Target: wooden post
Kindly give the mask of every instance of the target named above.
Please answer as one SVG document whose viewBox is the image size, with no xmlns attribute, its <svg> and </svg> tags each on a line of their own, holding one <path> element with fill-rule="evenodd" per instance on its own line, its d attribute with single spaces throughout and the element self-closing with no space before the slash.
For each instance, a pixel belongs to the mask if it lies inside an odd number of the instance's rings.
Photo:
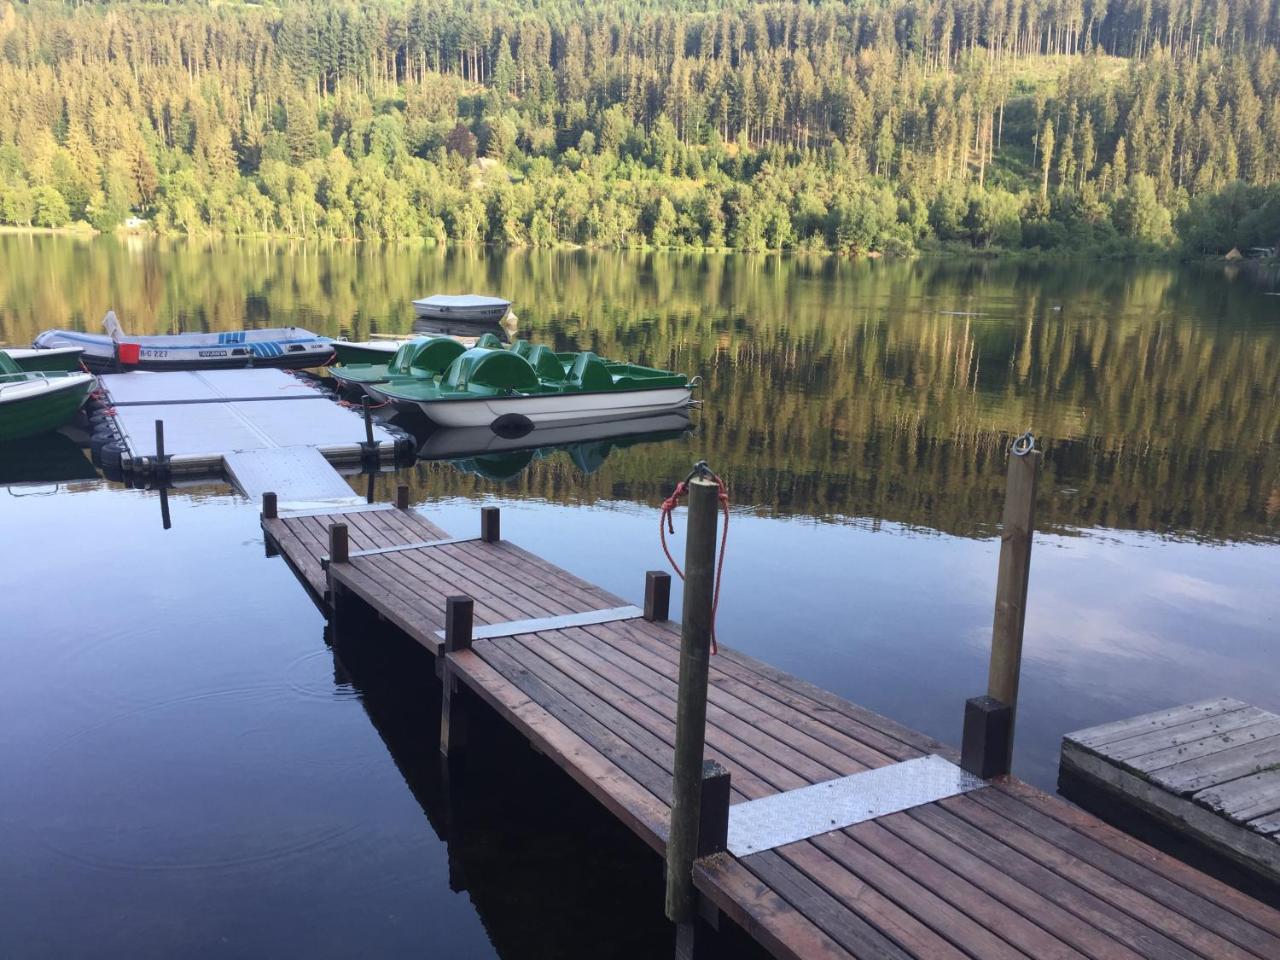
<svg viewBox="0 0 1280 960">
<path fill-rule="evenodd" d="M 409 508 L 410 500 L 410 492 L 408 484 L 398 484 L 396 491 L 395 505 L 397 509 L 406 510 Z"/>
<path fill-rule="evenodd" d="M 263 492 L 261 518 L 265 519 L 278 519 L 278 500 L 276 492 Z"/>
<path fill-rule="evenodd" d="M 716 483 L 698 476 L 689 483 L 689 504 L 685 562 L 685 578 L 676 720 L 672 811 L 666 854 L 667 867 L 665 909 L 668 918 L 679 925 L 691 924 L 695 918 L 696 900 L 691 869 L 698 850 L 709 665 L 719 488 Z"/>
<path fill-rule="evenodd" d="M 371 411 L 369 403 L 369 398 L 366 396 L 362 398 L 362 408 L 365 431 L 365 443 L 372 446 L 374 442 L 374 435 Z"/>
<path fill-rule="evenodd" d="M 329 564 L 336 564 L 349 562 L 349 546 L 348 529 L 346 523 L 334 523 L 329 526 Z"/>
<path fill-rule="evenodd" d="M 456 756 L 465 748 L 466 732 L 466 718 L 462 698 L 464 694 L 451 674 L 448 658 L 449 653 L 471 648 L 474 614 L 474 600 L 466 596 L 449 596 L 446 601 L 445 634 L 442 658 L 442 711 L 440 725 L 440 752 L 444 757 Z"/>
<path fill-rule="evenodd" d="M 651 621 L 665 621 L 669 619 L 671 580 L 670 574 L 663 571 L 647 571 L 646 575 L 644 599 L 644 619 Z"/>
<path fill-rule="evenodd" d="M 697 857 L 705 857 L 727 850 L 731 782 L 729 772 L 714 760 L 708 760 L 703 762 L 701 785 L 700 816 L 697 846 Z"/>
<path fill-rule="evenodd" d="M 155 422 L 156 454 L 157 464 L 162 465 L 165 461 L 164 429 L 163 420 L 157 419 Z"/>
<path fill-rule="evenodd" d="M 500 507 L 481 507 L 481 541 L 487 543 L 494 543 L 500 541 Z"/>
<path fill-rule="evenodd" d="M 1001 529 L 1001 540 L 987 697 L 1009 708 L 1008 726 L 1003 763 L 994 763 L 1001 773 L 1011 771 L 1027 596 L 1034 522 L 1035 499 L 1041 454 L 1033 449 L 1022 455 L 1011 453 L 1008 459 L 1007 487 Z"/>
<path fill-rule="evenodd" d="M 966 701 L 963 733 L 961 767 L 975 776 L 987 779 L 1010 772 L 1012 711 L 1009 705 L 989 696 L 981 696 Z"/>
</svg>

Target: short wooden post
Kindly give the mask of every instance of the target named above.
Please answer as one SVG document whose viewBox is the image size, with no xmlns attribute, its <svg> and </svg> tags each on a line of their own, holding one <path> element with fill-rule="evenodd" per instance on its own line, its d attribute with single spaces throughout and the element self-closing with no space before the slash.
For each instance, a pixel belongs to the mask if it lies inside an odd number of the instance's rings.
<svg viewBox="0 0 1280 960">
<path fill-rule="evenodd" d="M 698 851 L 709 666 L 719 488 L 716 483 L 698 476 L 689 483 L 688 526 L 685 557 L 685 579 L 677 701 L 672 810 L 666 854 L 667 869 L 665 907 L 667 918 L 681 926 L 694 922 L 696 898 L 691 869 Z"/>
<path fill-rule="evenodd" d="M 481 541 L 487 543 L 494 543 L 500 541 L 500 507 L 481 507 Z"/>
<path fill-rule="evenodd" d="M 165 460 L 164 427 L 163 420 L 157 419 L 155 423 L 156 451 L 157 464 L 163 464 Z"/>
<path fill-rule="evenodd" d="M 1006 494 L 1001 529 L 1001 539 L 987 697 L 1008 708 L 1007 735 L 984 738 L 990 748 L 1004 747 L 1004 755 L 983 763 L 983 768 L 1006 774 L 1011 770 L 1032 544 L 1037 483 L 1041 453 L 1033 449 L 1021 454 L 1012 452 L 1008 458 Z"/>
<path fill-rule="evenodd" d="M 698 858 L 726 851 L 727 847 L 731 783 L 729 772 L 713 759 L 703 762 L 701 785 L 700 816 L 697 850 Z"/>
<path fill-rule="evenodd" d="M 409 508 L 410 500 L 410 492 L 408 484 L 398 484 L 396 491 L 395 505 L 397 509 L 406 510 Z"/>
<path fill-rule="evenodd" d="M 474 600 L 466 596 L 451 596 L 446 599 L 445 634 L 442 661 L 442 711 L 440 725 L 440 752 L 444 757 L 456 756 L 465 748 L 466 734 L 466 716 L 463 701 L 464 693 L 451 673 L 448 657 L 449 653 L 470 649 L 472 641 L 474 614 Z"/>
<path fill-rule="evenodd" d="M 329 564 L 336 564 L 349 562 L 349 544 L 348 529 L 346 523 L 334 523 L 329 526 Z"/>
<path fill-rule="evenodd" d="M 1009 772 L 1012 709 L 1006 704 L 987 695 L 966 700 L 963 733 L 961 768 L 976 776 L 986 780 Z"/>
<path fill-rule="evenodd" d="M 262 502 L 261 519 L 278 519 L 278 500 L 276 492 L 263 492 Z"/>
<path fill-rule="evenodd" d="M 669 619 L 671 580 L 670 574 L 663 571 L 646 571 L 644 602 L 644 619 L 651 621 L 665 621 Z"/>
</svg>

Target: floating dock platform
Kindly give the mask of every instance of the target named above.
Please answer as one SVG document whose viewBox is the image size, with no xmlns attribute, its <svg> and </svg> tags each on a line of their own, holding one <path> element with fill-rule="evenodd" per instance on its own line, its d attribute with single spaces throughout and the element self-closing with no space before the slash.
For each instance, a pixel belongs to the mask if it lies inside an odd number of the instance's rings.
<svg viewBox="0 0 1280 960">
<path fill-rule="evenodd" d="M 1157 958 L 1263 960 L 1280 956 L 1280 913 L 1013 777 L 978 780 L 960 770 L 953 748 L 723 645 L 710 662 L 705 754 L 722 772 L 704 783 L 703 832 L 710 840 L 693 868 L 701 915 L 714 923 L 727 916 L 776 957 L 968 960 Z M 341 643 L 376 643 L 353 616 L 363 606 L 389 621 L 435 655 L 443 682 L 442 749 L 453 759 L 465 749 L 465 710 L 491 708 L 656 852 L 664 854 L 669 831 L 680 653 L 680 627 L 668 619 L 669 580 L 647 574 L 642 604 L 613 595 L 502 539 L 496 509 L 485 509 L 474 537 L 452 537 L 411 509 L 402 487 L 397 505 L 288 512 L 266 498 L 262 523 L 269 549 L 281 553 L 327 613 Z M 710 783 L 724 795 L 711 803 Z"/>
<path fill-rule="evenodd" d="M 408 442 L 375 423 L 367 426 L 357 413 L 334 402 L 332 397 L 301 378 L 276 368 L 132 373 L 100 375 L 104 406 L 111 412 L 123 448 L 121 470 L 143 475 L 151 472 L 160 454 L 156 422 L 163 421 L 166 474 L 181 479 L 224 477 L 255 501 L 267 490 L 287 490 L 287 502 L 297 507 L 322 503 L 354 503 L 359 499 L 333 467 L 373 467 L 392 462 Z"/>
<path fill-rule="evenodd" d="M 1060 767 L 1065 789 L 1073 776 L 1100 790 L 1123 805 L 1138 810 L 1272 882 L 1280 882 L 1280 715 L 1224 696 L 1070 733 L 1063 740 Z"/>
</svg>

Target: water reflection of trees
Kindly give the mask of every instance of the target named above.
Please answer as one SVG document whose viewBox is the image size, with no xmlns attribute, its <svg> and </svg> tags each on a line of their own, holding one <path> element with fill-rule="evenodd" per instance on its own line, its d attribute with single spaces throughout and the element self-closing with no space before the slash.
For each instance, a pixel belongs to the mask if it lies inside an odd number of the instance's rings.
<svg viewBox="0 0 1280 960">
<path fill-rule="evenodd" d="M 410 330 L 409 298 L 434 291 L 491 290 L 514 299 L 524 333 L 542 340 L 704 375 L 702 431 L 693 439 L 616 452 L 590 478 L 578 475 L 563 457 L 536 461 L 507 486 L 520 495 L 559 498 L 618 498 L 654 502 L 697 453 L 704 453 L 733 478 L 737 502 L 769 513 L 869 517 L 965 533 L 984 529 L 999 517 L 1001 449 L 1006 432 L 1032 426 L 1049 447 L 1045 508 L 1049 524 L 1120 527 L 1219 538 L 1274 536 L 1279 521 L 1280 335 L 1273 302 L 1245 280 L 1202 269 L 1082 263 L 1029 265 L 932 261 L 875 263 L 816 258 L 525 252 L 244 242 L 218 245 L 0 236 L 0 332 L 17 343 L 59 323 L 93 325 L 109 305 L 135 330 L 224 329 L 250 324 L 295 322 L 332 335 Z M 486 488 L 489 481 L 422 464 L 418 476 L 432 495 Z"/>
</svg>

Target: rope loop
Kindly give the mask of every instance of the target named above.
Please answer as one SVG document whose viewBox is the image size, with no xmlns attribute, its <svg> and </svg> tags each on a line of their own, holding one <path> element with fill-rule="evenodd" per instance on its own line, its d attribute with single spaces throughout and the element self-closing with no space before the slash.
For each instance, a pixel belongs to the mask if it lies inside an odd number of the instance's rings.
<svg viewBox="0 0 1280 960">
<path fill-rule="evenodd" d="M 673 514 L 681 499 L 688 491 L 690 481 L 697 477 L 715 482 L 718 488 L 718 500 L 723 512 L 724 520 L 714 583 L 711 622 L 710 652 L 714 655 L 718 652 L 715 623 L 719 605 L 721 583 L 727 543 L 730 514 L 730 503 L 726 485 L 722 478 L 714 472 L 703 459 L 695 464 L 686 478 L 678 483 L 671 495 L 661 503 L 659 527 L 661 545 L 668 561 L 678 577 L 684 581 L 685 574 L 673 556 L 667 541 L 667 534 L 675 535 Z"/>
</svg>

